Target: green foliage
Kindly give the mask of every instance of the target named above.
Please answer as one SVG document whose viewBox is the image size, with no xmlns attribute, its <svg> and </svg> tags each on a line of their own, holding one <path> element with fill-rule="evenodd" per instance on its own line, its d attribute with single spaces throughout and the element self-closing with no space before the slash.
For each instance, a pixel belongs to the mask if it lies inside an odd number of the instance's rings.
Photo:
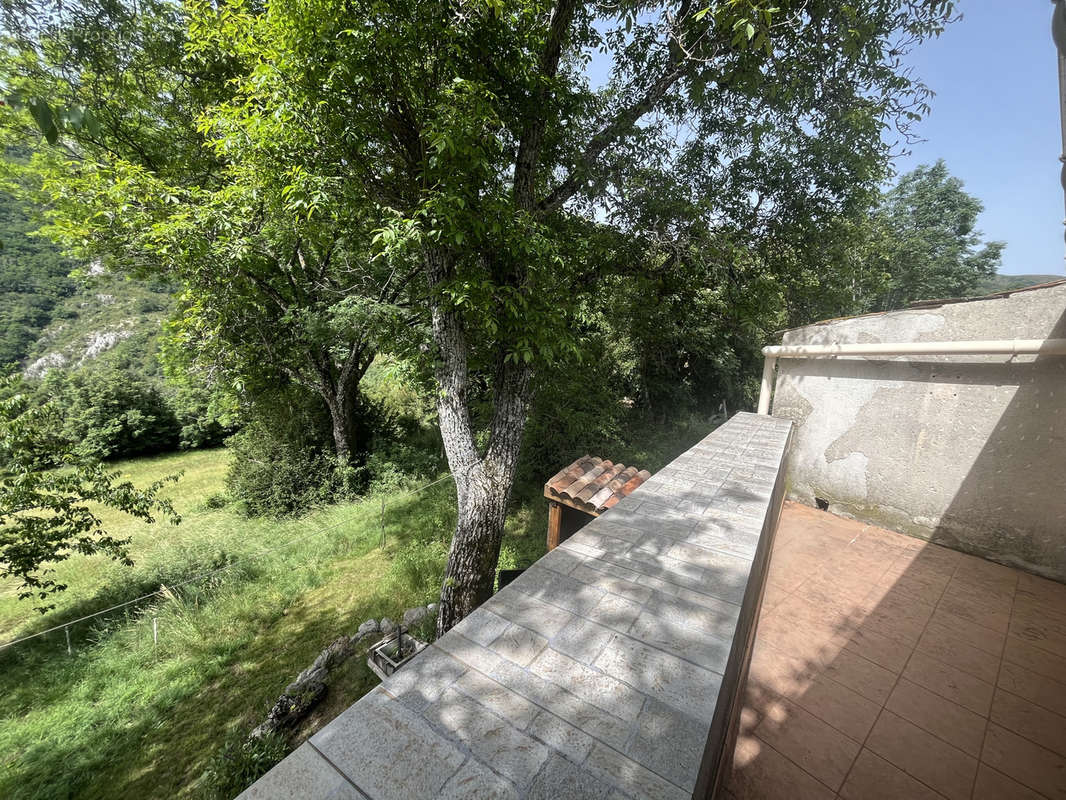
<svg viewBox="0 0 1066 800">
<path fill-rule="evenodd" d="M 174 474 L 140 489 L 82 453 L 59 430 L 59 421 L 54 404 L 31 405 L 18 377 L 8 377 L 0 385 L 5 396 L 0 403 L 0 578 L 18 578 L 20 599 L 35 598 L 40 604 L 68 587 L 54 579 L 54 564 L 75 555 L 101 554 L 131 566 L 126 539 L 114 537 L 105 530 L 91 503 L 113 508 L 150 523 L 157 514 L 176 524 L 181 520 L 168 500 L 159 496 L 164 484 L 178 479 Z M 40 605 L 37 610 L 46 611 L 54 606 Z"/>
<path fill-rule="evenodd" d="M 74 291 L 74 282 L 67 277 L 73 268 L 73 263 L 62 257 L 58 247 L 46 239 L 30 235 L 37 227 L 28 209 L 8 192 L 0 192 L 0 311 L 0 368 L 25 359 L 43 329 L 52 321 L 57 305 Z"/>
<path fill-rule="evenodd" d="M 76 449 L 83 456 L 96 459 L 104 459 L 162 452 L 175 449 L 179 442 L 180 426 L 170 405 L 156 386 L 139 376 L 114 369 L 52 371 L 42 382 L 38 393 L 42 398 L 52 398 L 61 410 L 61 432 L 66 439 L 76 443 Z"/>
<path fill-rule="evenodd" d="M 973 291 L 975 296 L 1022 288 L 1065 279 L 1062 274 L 1001 274 L 997 273 L 980 281 Z"/>
<path fill-rule="evenodd" d="M 243 731 L 238 730 L 229 734 L 216 755 L 212 759 L 201 780 L 204 800 L 230 800 L 242 792 L 287 755 L 289 747 L 285 737 L 276 733 L 271 733 L 249 740 Z"/>
<path fill-rule="evenodd" d="M 932 166 L 920 166 L 902 177 L 886 195 L 874 219 L 883 239 L 877 264 L 887 276 L 886 286 L 872 304 L 877 311 L 899 308 L 914 300 L 962 297 L 972 294 L 982 282 L 995 275 L 1005 244 L 1001 242 L 982 242 L 981 232 L 976 229 L 977 217 L 983 209 L 981 202 L 964 191 L 962 181 L 950 175 L 944 161 L 940 160 Z"/>
</svg>

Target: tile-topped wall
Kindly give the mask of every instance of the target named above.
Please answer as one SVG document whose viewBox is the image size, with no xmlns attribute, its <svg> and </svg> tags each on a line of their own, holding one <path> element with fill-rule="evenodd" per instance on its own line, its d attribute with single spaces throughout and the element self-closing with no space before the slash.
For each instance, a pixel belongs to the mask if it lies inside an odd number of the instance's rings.
<svg viewBox="0 0 1066 800">
<path fill-rule="evenodd" d="M 741 412 L 668 465 L 627 498 L 543 558 L 397 673 L 340 715 L 241 796 L 245 798 L 371 798 L 375 800 L 426 798 L 663 798 L 711 797 L 722 773 L 723 754 L 731 753 L 740 687 L 744 679 L 771 545 L 784 489 L 784 462 L 792 423 Z"/>
</svg>

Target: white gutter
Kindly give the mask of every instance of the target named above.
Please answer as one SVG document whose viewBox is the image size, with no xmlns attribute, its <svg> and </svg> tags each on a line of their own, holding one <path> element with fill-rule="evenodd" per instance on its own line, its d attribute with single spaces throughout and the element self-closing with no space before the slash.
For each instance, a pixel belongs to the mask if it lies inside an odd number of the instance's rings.
<svg viewBox="0 0 1066 800">
<path fill-rule="evenodd" d="M 758 410 L 758 414 L 768 414 L 775 377 L 776 362 L 780 358 L 829 358 L 843 356 L 897 356 L 920 355 L 1013 355 L 1032 354 L 1066 356 L 1066 339 L 959 341 L 950 342 L 872 343 L 819 345 L 797 345 L 769 346 L 763 348 L 764 364 Z"/>
</svg>

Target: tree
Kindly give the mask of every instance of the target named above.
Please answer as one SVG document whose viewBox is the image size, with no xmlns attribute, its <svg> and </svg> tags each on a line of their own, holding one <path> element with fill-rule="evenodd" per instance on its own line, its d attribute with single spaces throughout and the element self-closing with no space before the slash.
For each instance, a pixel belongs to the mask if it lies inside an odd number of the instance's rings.
<svg viewBox="0 0 1066 800">
<path fill-rule="evenodd" d="M 900 58 L 918 39 L 937 33 L 952 12 L 948 0 L 879 0 L 855 6 L 828 0 L 719 0 L 705 7 L 690 2 L 589 4 L 573 0 L 394 0 L 292 0 L 205 2 L 190 4 L 189 62 L 230 65 L 226 95 L 201 111 L 199 129 L 226 164 L 224 180 L 212 193 L 215 224 L 240 228 L 265 208 L 280 208 L 290 238 L 262 262 L 263 276 L 283 282 L 304 222 L 322 213 L 330 222 L 313 240 L 324 246 L 339 231 L 359 269 L 377 269 L 380 280 L 342 287 L 369 304 L 422 313 L 407 331 L 428 317 L 427 365 L 435 375 L 440 431 L 457 486 L 458 516 L 442 588 L 438 628 L 446 631 L 490 594 L 535 376 L 580 355 L 579 299 L 595 282 L 587 279 L 625 253 L 643 253 L 630 270 L 685 263 L 696 280 L 714 281 L 719 270 L 699 271 L 720 253 L 757 247 L 775 232 L 819 227 L 851 213 L 883 178 L 887 150 L 882 127 L 896 122 L 902 130 L 921 112 L 926 91 L 907 76 Z M 114 227 L 114 212 L 151 194 L 184 207 L 187 195 L 168 190 L 165 178 L 150 187 L 132 172 L 119 175 L 90 225 L 85 236 Z M 197 233 L 214 230 L 189 214 L 160 251 L 195 252 Z M 594 88 L 585 76 L 586 63 L 597 50 L 611 66 L 606 84 Z M 204 258 L 205 269 L 226 276 L 236 273 L 223 258 Z M 707 241 L 730 244 L 700 260 L 692 252 Z M 67 197 L 94 193 L 84 184 Z M 382 298 L 382 286 L 401 290 Z"/>
<path fill-rule="evenodd" d="M 879 310 L 896 309 L 916 300 L 961 297 L 971 293 L 980 283 L 996 274 L 1005 244 L 997 241 L 983 243 L 981 232 L 976 229 L 977 218 L 983 209 L 982 202 L 964 190 L 962 181 L 950 174 L 944 160 L 938 160 L 933 166 L 923 165 L 905 175 L 888 191 L 873 218 L 873 224 L 881 238 L 874 265 L 884 276 L 885 286 L 873 301 L 872 308 Z"/>
<path fill-rule="evenodd" d="M 177 525 L 180 520 L 169 501 L 159 495 L 162 487 L 179 476 L 169 476 L 141 490 L 128 481 L 119 481 L 119 473 L 106 470 L 98 461 L 79 454 L 74 443 L 58 434 L 61 421 L 54 404 L 34 405 L 22 388 L 21 379 L 11 376 L 0 381 L 0 569 L 0 578 L 14 577 L 20 580 L 19 599 L 35 598 L 40 604 L 67 587 L 54 579 L 52 566 L 75 553 L 84 555 L 103 554 L 126 564 L 132 564 L 127 547 L 129 539 L 118 539 L 105 531 L 93 505 L 115 509 L 150 523 L 154 522 L 157 514 Z M 43 613 L 55 606 L 49 603 L 37 607 Z"/>
<path fill-rule="evenodd" d="M 756 232 L 772 220 L 815 219 L 836 215 L 880 177 L 886 151 L 879 134 L 886 119 L 913 116 L 924 94 L 900 68 L 899 55 L 914 39 L 936 32 L 952 8 L 948 2 L 876 2 L 853 7 L 833 2 L 776 3 L 733 0 L 704 8 L 688 3 L 620 3 L 608 8 L 576 2 L 287 2 L 278 0 L 261 12 L 255 5 L 198 6 L 193 46 L 236 54 L 246 76 L 211 128 L 227 142 L 256 135 L 258 152 L 285 151 L 299 168 L 342 187 L 337 198 L 356 216 L 378 220 L 381 259 L 419 266 L 430 315 L 441 432 L 457 486 L 459 512 L 442 590 L 438 628 L 445 631 L 489 595 L 535 372 L 574 354 L 570 317 L 575 280 L 604 256 L 586 230 L 602 224 L 629 238 L 650 239 L 647 223 L 671 235 L 696 218 L 707 228 Z M 612 60 L 611 76 L 603 89 L 592 89 L 582 74 L 589 51 L 600 49 Z M 302 147 L 292 151 L 292 136 L 275 145 L 282 123 L 302 129 Z"/>
<path fill-rule="evenodd" d="M 0 61 L 10 105 L 0 110 L 0 124 L 8 141 L 36 149 L 29 165 L 7 163 L 8 185 L 50 209 L 49 233 L 82 259 L 99 259 L 121 273 L 167 279 L 182 291 L 168 354 L 173 373 L 195 368 L 212 384 L 241 395 L 291 380 L 317 393 L 330 412 L 335 453 L 342 466 L 357 463 L 362 456 L 360 379 L 375 355 L 377 337 L 395 338 L 390 304 L 404 284 L 382 263 L 371 264 L 365 256 L 367 239 L 344 209 L 325 204 L 330 186 L 306 180 L 287 160 L 256 160 L 233 139 L 222 148 L 199 127 L 200 114 L 226 98 L 239 65 L 224 53 L 187 58 L 187 19 L 181 7 L 165 0 L 131 3 L 88 0 L 55 8 L 28 0 L 3 4 L 8 46 Z M 369 300 L 376 285 L 379 302 Z"/>
</svg>

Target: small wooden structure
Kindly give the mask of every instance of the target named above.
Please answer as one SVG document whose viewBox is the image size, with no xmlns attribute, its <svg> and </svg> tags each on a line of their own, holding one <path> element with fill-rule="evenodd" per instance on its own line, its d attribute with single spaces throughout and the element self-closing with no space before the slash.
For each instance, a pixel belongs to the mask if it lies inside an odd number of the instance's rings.
<svg viewBox="0 0 1066 800">
<path fill-rule="evenodd" d="M 547 549 L 551 550 L 594 518 L 608 510 L 646 481 L 650 476 L 649 472 L 592 456 L 585 455 L 554 475 L 545 485 L 544 496 L 550 500 L 547 541 Z"/>
</svg>

